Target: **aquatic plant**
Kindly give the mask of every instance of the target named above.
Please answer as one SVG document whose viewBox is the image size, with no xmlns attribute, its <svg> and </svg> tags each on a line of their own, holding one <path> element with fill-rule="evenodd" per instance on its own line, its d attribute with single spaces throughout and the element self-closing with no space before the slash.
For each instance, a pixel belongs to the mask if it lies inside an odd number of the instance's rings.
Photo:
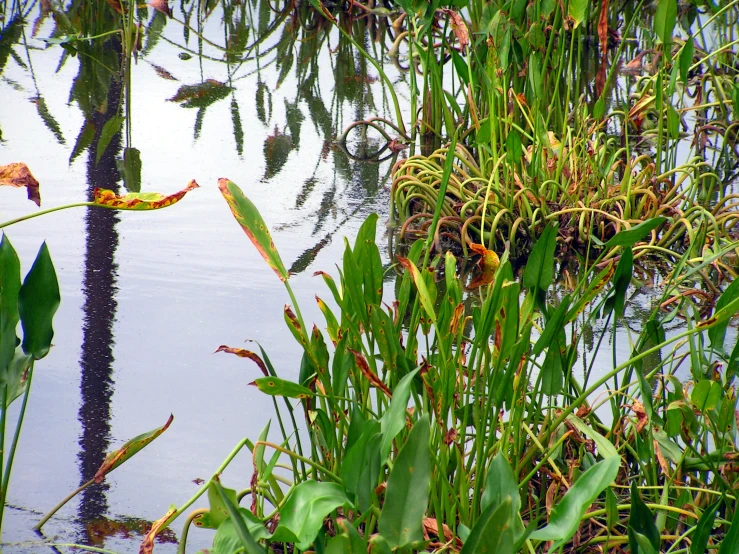
<svg viewBox="0 0 739 554">
<path fill-rule="evenodd" d="M 142 545 L 142 552 L 151 552 L 155 533 L 184 514 L 199 497 L 207 494 L 210 507 L 197 509 L 186 518 L 179 551 L 184 553 L 190 526 L 216 529 L 212 552 L 322 551 L 331 552 L 543 551 L 550 548 L 610 549 L 629 544 L 632 551 L 704 551 L 709 541 L 723 553 L 735 551 L 739 526 L 734 495 L 736 443 L 734 379 L 739 348 L 726 352 L 724 339 L 729 320 L 739 311 L 739 285 L 733 282 L 720 298 L 711 317 L 704 320 L 689 302 L 673 303 L 667 313 L 657 301 L 636 336 L 629 337 L 629 356 L 618 356 L 616 322 L 626 317 L 635 246 L 661 222 L 650 219 L 609 239 L 601 255 L 557 302 L 548 295 L 554 282 L 556 225 L 548 225 L 534 246 L 521 279 L 515 279 L 507 253 L 500 259 L 482 246 L 477 293 L 466 297 L 453 254 L 431 257 L 420 240 L 397 263 L 406 270 L 398 276 L 392 308 L 383 304 L 384 270 L 375 241 L 376 215 L 366 219 L 353 245 L 347 241 L 338 279 L 319 271 L 332 301 L 315 297 L 326 321 L 309 331 L 300 314 L 286 270 L 257 209 L 233 182 L 223 178 L 218 184 L 237 221 L 286 288 L 293 304 L 284 308 L 287 327 L 303 349 L 298 381 L 280 378 L 265 352 L 222 346 L 216 350 L 252 360 L 263 375 L 251 384 L 274 399 L 281 439 L 269 439 L 269 423 L 255 442 L 245 437 L 189 501 L 163 515 Z M 251 453 L 254 471 L 250 484 L 239 492 L 222 485 L 220 475 L 245 446 Z M 609 334 L 613 353 L 612 369 L 594 373 L 594 360 Z M 678 262 L 689 278 L 716 258 L 687 269 L 685 255 Z M 619 249 L 620 257 L 597 269 L 611 248 Z M 669 327 L 676 316 L 687 320 L 681 331 Z M 582 345 L 583 340 L 597 341 L 591 355 Z M 667 283 L 662 300 L 680 283 Z M 238 506 L 243 498 L 250 498 L 250 508 Z M 300 438 L 310 437 L 309 451 Z"/>
</svg>

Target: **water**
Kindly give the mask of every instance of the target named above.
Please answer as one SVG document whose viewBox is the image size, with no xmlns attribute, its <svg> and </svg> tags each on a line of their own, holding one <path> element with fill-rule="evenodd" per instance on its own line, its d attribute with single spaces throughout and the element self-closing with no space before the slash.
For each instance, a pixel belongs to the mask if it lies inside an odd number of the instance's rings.
<svg viewBox="0 0 739 554">
<path fill-rule="evenodd" d="M 217 178 L 227 177 L 239 184 L 264 215 L 287 267 L 301 259 L 292 282 L 307 321 L 324 321 L 312 297 L 316 291 L 327 299 L 331 296 L 313 270 L 332 271 L 343 253 L 342 235 L 352 238 L 365 216 L 375 210 L 386 220 L 389 194 L 382 181 L 391 161 L 380 165 L 352 161 L 332 142 L 347 122 L 366 115 L 385 115 L 380 84 L 360 76 L 367 66 L 350 52 L 362 84 L 353 86 L 354 96 L 334 85 L 336 58 L 323 43 L 317 56 L 302 64 L 291 44 L 277 65 L 269 55 L 260 56 L 260 72 L 255 59 L 236 67 L 204 57 L 223 58 L 223 54 L 204 43 L 203 58 L 182 59 L 183 27 L 169 21 L 157 46 L 132 69 L 132 145 L 142 152 L 142 190 L 174 193 L 194 178 L 202 185 L 173 208 L 151 213 L 116 212 L 79 208 L 55 213 L 5 229 L 27 272 L 42 241 L 49 245 L 61 285 L 62 304 L 55 318 L 54 348 L 37 366 L 8 498 L 3 537 L 5 553 L 46 551 L 30 529 L 42 514 L 93 474 L 106 454 L 136 435 L 163 424 L 171 412 L 176 417 L 170 429 L 148 448 L 66 506 L 43 528 L 46 537 L 56 542 L 80 542 L 125 552 L 136 551 L 146 522 L 160 518 L 172 504 L 182 504 L 198 489 L 193 479 L 207 479 L 240 439 L 257 436 L 272 414 L 272 401 L 247 384 L 261 374 L 253 362 L 213 352 L 221 343 L 241 348 L 247 338 L 260 341 L 282 377 L 296 378 L 301 351 L 286 332 L 282 310 L 289 297 L 233 219 L 217 187 Z M 29 51 L 19 44 L 14 49 L 27 68 L 10 59 L 0 81 L 0 164 L 25 161 L 41 184 L 42 207 L 85 201 L 92 186 L 124 190 L 113 168 L 126 140 L 117 135 L 97 167 L 85 151 L 70 166 L 69 158 L 86 117 L 76 102 L 68 101 L 82 58 L 71 58 L 55 73 L 62 50 L 31 38 L 27 25 Z M 180 87 L 214 79 L 224 83 L 230 80 L 233 91 L 204 110 L 198 131 L 199 112 L 170 101 Z M 2 220 L 36 211 L 23 191 L 2 187 Z M 223 475 L 223 484 L 237 488 L 249 483 L 252 463 L 247 451 Z M 220 8 L 203 23 L 202 35 L 223 44 Z M 30 99 L 41 95 L 59 128 L 55 136 Z M 190 533 L 191 551 L 211 545 L 212 533 L 198 530 Z M 265 141 L 289 135 L 269 161 L 265 156 Z M 237 104 L 244 138 L 233 132 L 233 103 Z M 261 45 L 266 51 L 282 38 L 279 30 Z M 36 36 L 48 37 L 54 26 L 48 18 Z M 164 69 L 180 81 L 162 78 L 152 63 Z M 175 552 L 176 544 L 158 544 L 157 552 Z M 261 114 L 257 95 L 272 96 Z M 288 54 L 297 60 L 282 76 Z M 188 49 L 198 51 L 197 39 L 191 34 Z M 305 71 L 316 71 L 313 82 L 308 86 Z M 339 36 L 333 32 L 328 40 L 333 49 Z"/>
</svg>

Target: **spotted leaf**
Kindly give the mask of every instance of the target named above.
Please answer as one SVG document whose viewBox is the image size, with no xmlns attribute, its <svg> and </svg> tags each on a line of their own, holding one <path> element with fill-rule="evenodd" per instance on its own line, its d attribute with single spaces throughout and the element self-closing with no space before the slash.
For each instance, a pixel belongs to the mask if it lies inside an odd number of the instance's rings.
<svg viewBox="0 0 739 554">
<path fill-rule="evenodd" d="M 95 188 L 93 202 L 98 205 L 121 210 L 154 210 L 164 208 L 172 205 L 179 201 L 190 191 L 200 186 L 192 179 L 185 189 L 170 195 L 165 195 L 153 192 L 143 193 L 132 193 L 120 196 L 115 194 L 112 190 Z"/>
</svg>

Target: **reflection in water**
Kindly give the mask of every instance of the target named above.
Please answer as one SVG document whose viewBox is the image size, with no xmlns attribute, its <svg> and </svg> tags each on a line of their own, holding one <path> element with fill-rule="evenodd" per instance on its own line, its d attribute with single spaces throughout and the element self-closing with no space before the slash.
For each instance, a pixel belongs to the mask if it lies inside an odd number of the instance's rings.
<svg viewBox="0 0 739 554">
<path fill-rule="evenodd" d="M 85 218 L 86 234 L 86 248 L 84 265 L 83 292 L 85 300 L 83 308 L 84 318 L 81 366 L 81 404 L 78 418 L 82 427 L 79 455 L 81 483 L 90 480 L 105 459 L 110 440 L 111 399 L 113 392 L 112 366 L 114 359 L 112 350 L 114 342 L 113 327 L 117 304 L 115 297 L 117 290 L 117 265 L 114 258 L 118 243 L 118 236 L 115 226 L 119 219 L 116 212 L 112 210 L 89 208 Z M 108 94 L 107 113 L 92 112 L 89 116 L 97 132 L 90 148 L 88 162 L 88 195 L 91 199 L 95 186 L 110 189 L 117 193 L 119 177 L 115 159 L 121 148 L 121 135 L 117 133 L 96 165 L 98 138 L 105 122 L 117 113 L 121 90 L 120 80 L 112 79 Z M 79 510 L 80 521 L 87 526 L 91 521 L 100 519 L 107 510 L 106 482 L 86 488 L 82 494 Z M 85 536 L 83 542 L 89 542 L 93 537 Z"/>
</svg>

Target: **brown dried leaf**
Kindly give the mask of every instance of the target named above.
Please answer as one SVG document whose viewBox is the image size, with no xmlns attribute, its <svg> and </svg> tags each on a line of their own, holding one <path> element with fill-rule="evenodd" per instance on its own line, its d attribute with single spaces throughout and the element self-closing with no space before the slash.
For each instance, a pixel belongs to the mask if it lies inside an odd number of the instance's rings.
<svg viewBox="0 0 739 554">
<path fill-rule="evenodd" d="M 172 16 L 172 12 L 168 4 L 168 0 L 151 0 L 148 4 L 149 6 L 171 18 Z"/>
<path fill-rule="evenodd" d="M 392 393 L 385 383 L 379 379 L 379 377 L 370 369 L 364 356 L 359 352 L 352 349 L 348 349 L 353 355 L 357 365 L 362 373 L 368 380 L 371 384 L 386 394 L 390 398 L 392 397 Z"/>
<path fill-rule="evenodd" d="M 597 27 L 597 31 L 601 47 L 601 49 L 604 61 L 607 50 L 608 36 L 608 20 L 607 16 L 608 12 L 608 6 L 609 0 L 601 0 L 601 6 L 599 19 Z"/>
<path fill-rule="evenodd" d="M 481 258 L 478 262 L 478 266 L 480 270 L 480 274 L 475 277 L 469 284 L 470 289 L 476 288 L 493 283 L 495 272 L 499 265 L 499 258 L 495 252 L 486 248 L 480 244 L 472 243 L 468 245 L 473 252 L 481 256 Z"/>
<path fill-rule="evenodd" d="M 653 444 L 658 461 L 664 475 L 667 476 L 670 474 L 669 470 L 669 466 L 667 461 L 662 453 L 657 440 L 654 438 Z"/>
<path fill-rule="evenodd" d="M 470 42 L 468 29 L 462 17 L 457 12 L 447 8 L 448 9 L 442 9 L 443 14 L 444 13 L 450 18 L 452 29 L 462 49 L 466 48 Z"/>
<path fill-rule="evenodd" d="M 33 201 L 36 205 L 40 207 L 40 200 L 39 182 L 34 178 L 26 164 L 22 163 L 13 163 L 4 166 L 0 166 L 0 185 L 11 186 L 17 188 L 26 187 L 29 200 Z"/>
<path fill-rule="evenodd" d="M 239 357 L 250 359 L 258 365 L 263 374 L 268 378 L 270 375 L 262 359 L 255 353 L 246 349 L 229 347 L 225 345 L 220 345 L 213 353 L 224 352 L 233 354 Z"/>
<path fill-rule="evenodd" d="M 436 518 L 424 518 L 423 521 L 424 533 L 441 538 L 438 531 L 438 524 Z M 455 537 L 452 531 L 446 524 L 442 524 L 443 526 L 444 541 L 447 542 L 454 540 L 456 544 L 457 548 L 461 548 L 462 544 L 461 540 L 457 537 Z"/>
<path fill-rule="evenodd" d="M 154 542 L 157 535 L 167 524 L 170 517 L 176 513 L 176 508 L 172 507 L 164 516 L 152 524 L 152 528 L 151 529 L 142 542 L 140 547 L 139 554 L 153 554 Z"/>
<path fill-rule="evenodd" d="M 638 433 L 642 431 L 644 427 L 648 424 L 648 418 L 643 405 L 639 401 L 635 401 L 630 407 L 637 417 L 638 420 L 636 429 Z"/>
</svg>

